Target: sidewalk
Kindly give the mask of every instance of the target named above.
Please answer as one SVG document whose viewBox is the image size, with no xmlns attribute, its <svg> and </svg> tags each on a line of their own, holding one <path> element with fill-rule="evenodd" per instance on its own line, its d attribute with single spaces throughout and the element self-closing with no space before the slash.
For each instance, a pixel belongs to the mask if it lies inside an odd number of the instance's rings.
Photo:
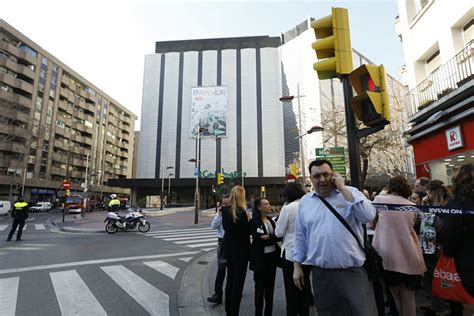
<svg viewBox="0 0 474 316">
<path fill-rule="evenodd" d="M 214 283 L 217 270 L 216 250 L 213 250 L 196 259 L 185 271 L 181 280 L 180 289 L 178 295 L 178 305 L 180 316 L 202 316 L 206 315 L 215 316 L 225 315 L 224 303 L 218 305 L 207 302 L 207 297 L 211 296 L 214 292 Z M 245 282 L 239 315 L 255 315 L 254 302 L 254 289 L 253 272 L 248 270 Z M 273 315 L 286 315 L 286 302 L 281 268 L 277 270 L 275 286 L 273 309 Z M 309 315 L 317 315 L 313 309 L 313 314 Z M 225 281 L 223 290 L 225 291 Z"/>
</svg>

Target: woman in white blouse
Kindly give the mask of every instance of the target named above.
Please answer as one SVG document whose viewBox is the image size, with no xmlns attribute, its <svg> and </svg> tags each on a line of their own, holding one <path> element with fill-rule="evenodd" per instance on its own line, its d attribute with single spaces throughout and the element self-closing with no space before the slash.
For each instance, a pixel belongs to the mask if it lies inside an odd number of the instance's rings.
<svg viewBox="0 0 474 316">
<path fill-rule="evenodd" d="M 305 283 L 302 292 L 294 285 L 293 276 L 293 262 L 292 258 L 295 232 L 295 223 L 299 206 L 300 198 L 306 194 L 302 187 L 296 183 L 290 183 L 285 187 L 284 194 L 287 202 L 281 210 L 276 226 L 275 233 L 276 237 L 283 237 L 283 241 L 281 249 L 282 262 L 282 266 L 285 288 L 285 293 L 287 305 L 287 315 L 309 315 L 309 308 L 310 302 L 313 302 L 309 278 L 311 267 L 303 264 L 303 269 L 305 276 Z"/>
</svg>

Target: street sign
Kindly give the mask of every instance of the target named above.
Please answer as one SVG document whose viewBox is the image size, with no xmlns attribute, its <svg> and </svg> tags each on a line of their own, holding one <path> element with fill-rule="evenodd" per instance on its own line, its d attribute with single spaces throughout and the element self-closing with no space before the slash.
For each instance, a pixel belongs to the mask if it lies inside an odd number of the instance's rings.
<svg viewBox="0 0 474 316">
<path fill-rule="evenodd" d="M 346 173 L 345 152 L 345 147 L 328 147 L 324 148 L 316 148 L 316 159 L 325 159 L 331 162 L 334 171 L 340 174 L 344 177 L 346 177 Z"/>
<path fill-rule="evenodd" d="M 196 180 L 199 176 L 199 169 L 196 167 L 194 170 L 194 177 Z"/>
<path fill-rule="evenodd" d="M 66 189 L 70 189 L 71 187 L 71 182 L 68 182 L 66 181 L 62 183 L 63 188 Z"/>
<path fill-rule="evenodd" d="M 288 174 L 286 177 L 286 183 L 291 183 L 296 181 L 296 176 L 292 174 Z"/>
</svg>

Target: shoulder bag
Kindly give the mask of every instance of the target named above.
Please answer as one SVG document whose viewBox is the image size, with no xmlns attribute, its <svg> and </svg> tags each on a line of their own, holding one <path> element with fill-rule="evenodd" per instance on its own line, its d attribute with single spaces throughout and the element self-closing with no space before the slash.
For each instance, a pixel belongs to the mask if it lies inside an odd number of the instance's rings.
<svg viewBox="0 0 474 316">
<path fill-rule="evenodd" d="M 383 271 L 382 257 L 378 254 L 376 250 L 371 244 L 367 242 L 367 233 L 366 228 L 363 224 L 364 234 L 364 246 L 361 242 L 355 233 L 347 222 L 332 206 L 324 197 L 318 196 L 321 200 L 334 215 L 344 226 L 351 234 L 354 237 L 358 244 L 363 250 L 365 254 L 366 258 L 364 265 L 369 277 L 371 280 L 379 278 L 383 275 Z"/>
</svg>

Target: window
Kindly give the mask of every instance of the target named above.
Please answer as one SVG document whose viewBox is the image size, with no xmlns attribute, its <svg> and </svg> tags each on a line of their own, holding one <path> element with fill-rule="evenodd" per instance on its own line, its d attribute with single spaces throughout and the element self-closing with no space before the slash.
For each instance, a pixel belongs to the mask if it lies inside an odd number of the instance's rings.
<svg viewBox="0 0 474 316">
<path fill-rule="evenodd" d="M 48 64 L 48 59 L 47 58 L 43 56 L 41 62 L 42 64 L 47 66 Z"/>
<path fill-rule="evenodd" d="M 463 32 L 464 44 L 466 45 L 473 40 L 474 40 L 474 19 L 471 19 L 463 28 Z"/>
<path fill-rule="evenodd" d="M 441 63 L 440 52 L 438 49 L 437 51 L 426 60 L 426 66 L 428 74 L 431 73 L 439 67 Z"/>
</svg>

